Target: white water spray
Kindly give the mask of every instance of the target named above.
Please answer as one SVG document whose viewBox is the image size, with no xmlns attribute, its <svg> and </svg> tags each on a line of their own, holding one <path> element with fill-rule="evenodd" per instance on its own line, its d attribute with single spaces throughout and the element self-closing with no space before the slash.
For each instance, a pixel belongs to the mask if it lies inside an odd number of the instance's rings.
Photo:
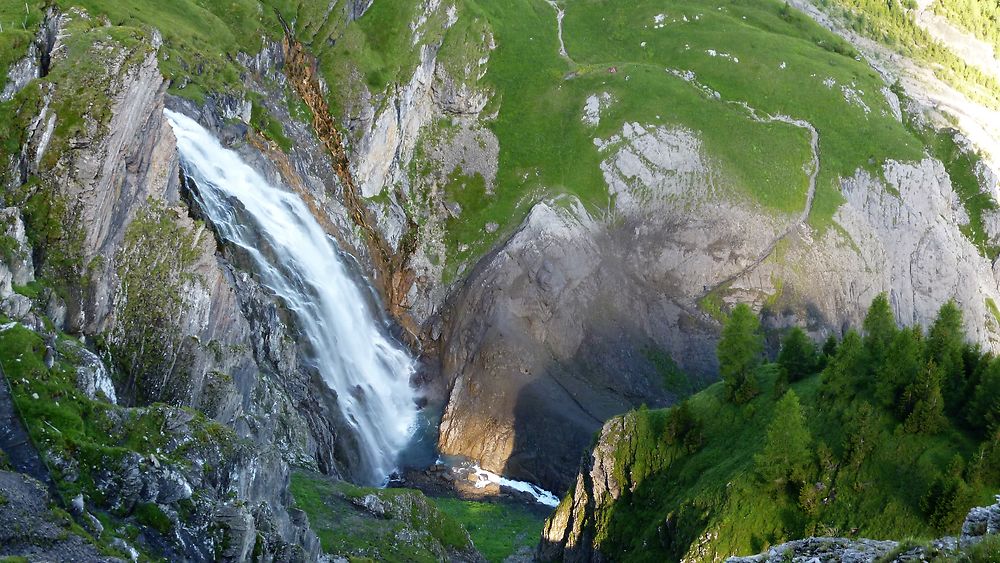
<svg viewBox="0 0 1000 563">
<path fill-rule="evenodd" d="M 314 363 L 325 382 L 337 394 L 339 407 L 355 432 L 368 481 L 382 483 L 396 466 L 396 457 L 412 436 L 417 410 L 409 380 L 415 369 L 414 359 L 389 335 L 378 314 L 350 274 L 333 240 L 326 234 L 298 195 L 272 185 L 195 121 L 177 112 L 166 111 L 186 173 L 198 184 L 198 200 L 223 239 L 246 250 L 262 283 L 276 294 L 294 316 L 297 328 L 309 345 Z"/>
</svg>

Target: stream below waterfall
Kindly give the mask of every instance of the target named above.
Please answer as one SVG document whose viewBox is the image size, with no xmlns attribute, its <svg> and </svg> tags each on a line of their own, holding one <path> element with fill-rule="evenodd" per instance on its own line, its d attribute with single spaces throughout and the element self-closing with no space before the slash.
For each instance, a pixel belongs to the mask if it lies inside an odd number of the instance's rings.
<svg viewBox="0 0 1000 563">
<path fill-rule="evenodd" d="M 184 172 L 196 184 L 193 195 L 203 213 L 226 243 L 241 248 L 251 259 L 253 272 L 292 314 L 296 328 L 324 382 L 336 393 L 339 407 L 355 433 L 363 467 L 354 469 L 356 481 L 383 486 L 400 467 L 426 467 L 435 463 L 437 429 L 441 413 L 435 407 L 418 411 L 416 391 L 409 382 L 417 363 L 405 347 L 391 336 L 388 323 L 369 284 L 350 267 L 347 259 L 297 194 L 271 183 L 194 120 L 182 114 L 164 110 L 175 134 Z M 446 465 L 459 475 L 475 474 L 478 488 L 492 484 L 519 491 L 548 506 L 556 506 L 558 498 L 535 485 L 506 478 L 484 470 L 472 462 L 454 460 Z"/>
</svg>

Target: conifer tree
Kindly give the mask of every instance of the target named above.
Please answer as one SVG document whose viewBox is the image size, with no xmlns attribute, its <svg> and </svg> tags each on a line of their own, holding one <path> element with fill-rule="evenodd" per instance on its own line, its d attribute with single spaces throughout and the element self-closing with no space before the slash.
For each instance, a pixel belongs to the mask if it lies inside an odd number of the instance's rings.
<svg viewBox="0 0 1000 563">
<path fill-rule="evenodd" d="M 865 351 L 868 357 L 870 369 L 877 372 L 885 363 L 885 357 L 894 337 L 898 331 L 897 325 L 886 295 L 882 293 L 873 300 L 863 323 Z"/>
<path fill-rule="evenodd" d="M 915 433 L 933 434 L 940 430 L 946 421 L 944 417 L 944 401 L 940 389 L 941 371 L 931 359 L 915 381 L 908 386 L 903 395 L 903 406 L 911 406 L 905 420 L 904 427 L 908 432 Z"/>
<path fill-rule="evenodd" d="M 945 473 L 938 478 L 932 485 L 930 489 L 921 500 L 921 506 L 925 512 L 931 525 L 943 532 L 955 529 L 960 525 L 974 502 L 973 492 L 963 478 L 964 462 L 960 455 L 956 454 Z"/>
<path fill-rule="evenodd" d="M 861 338 L 858 333 L 852 330 L 847 333 L 837 350 L 836 354 L 829 362 L 823 373 L 822 378 L 823 393 L 829 397 L 840 400 L 848 400 L 854 395 L 855 390 L 863 379 L 867 369 L 866 356 Z"/>
<path fill-rule="evenodd" d="M 845 449 L 848 461 L 854 469 L 858 469 L 864 461 L 874 449 L 878 440 L 878 416 L 871 404 L 863 400 L 861 405 L 850 421 L 847 426 Z"/>
<path fill-rule="evenodd" d="M 874 374 L 875 386 L 875 395 L 882 404 L 888 407 L 896 405 L 904 389 L 916 380 L 926 365 L 923 339 L 920 327 L 910 327 L 897 332 L 884 355 L 885 359 L 884 365 Z"/>
<path fill-rule="evenodd" d="M 666 435 L 666 442 L 670 445 L 679 445 L 689 452 L 694 452 L 702 445 L 703 436 L 700 422 L 694 417 L 689 401 L 685 400 L 671 408 L 667 418 Z"/>
<path fill-rule="evenodd" d="M 785 371 L 789 382 L 795 382 L 813 373 L 817 365 L 817 357 L 815 345 L 801 328 L 795 327 L 788 334 L 783 341 L 781 351 L 778 358 L 778 363 Z"/>
<path fill-rule="evenodd" d="M 984 430 L 987 435 L 994 433 L 1000 433 L 1000 359 L 993 359 L 982 375 L 982 379 L 976 387 L 968 409 L 967 420 L 971 427 Z"/>
<path fill-rule="evenodd" d="M 766 440 L 763 450 L 754 457 L 758 472 L 767 481 L 778 483 L 790 481 L 802 482 L 806 477 L 806 469 L 809 465 L 811 453 L 809 447 L 811 436 L 805 422 L 798 395 L 791 389 L 776 404 L 774 410 L 775 414 L 768 428 Z"/>
<path fill-rule="evenodd" d="M 965 338 L 961 310 L 950 300 L 940 308 L 937 318 L 928 332 L 927 349 L 929 359 L 933 360 L 942 372 L 942 390 L 946 403 L 953 413 L 966 400 L 966 379 L 964 361 Z"/>
<path fill-rule="evenodd" d="M 746 304 L 740 304 L 735 307 L 724 325 L 720 342 L 717 349 L 721 375 L 726 384 L 727 398 L 737 404 L 747 403 L 758 391 L 755 372 L 761 361 L 763 350 L 763 339 L 758 318 Z"/>
<path fill-rule="evenodd" d="M 826 340 L 823 345 L 822 350 L 822 355 L 828 358 L 832 358 L 836 354 L 838 346 L 838 342 L 836 337 L 831 334 Z"/>
</svg>

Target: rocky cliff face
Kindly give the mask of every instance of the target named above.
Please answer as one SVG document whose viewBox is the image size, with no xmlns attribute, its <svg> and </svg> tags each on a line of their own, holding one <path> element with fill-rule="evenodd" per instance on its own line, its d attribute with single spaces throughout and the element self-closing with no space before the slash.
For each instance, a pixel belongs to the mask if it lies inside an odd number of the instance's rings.
<svg viewBox="0 0 1000 563">
<path fill-rule="evenodd" d="M 58 328 L 106 339 L 109 360 L 129 374 L 119 385 L 124 399 L 131 402 L 162 400 L 196 407 L 265 444 L 279 446 L 288 458 L 311 464 L 315 459 L 329 471 L 338 471 L 334 453 L 337 431 L 330 405 L 308 391 L 311 376 L 298 362 L 290 330 L 280 318 L 279 307 L 247 276 L 217 257 L 217 245 L 211 231 L 191 217 L 182 197 L 182 177 L 172 133 L 162 114 L 166 85 L 157 67 L 157 37 L 130 47 L 111 44 L 106 54 L 105 75 L 93 78 L 111 83 L 105 114 L 83 113 L 88 126 L 70 140 L 54 138 L 65 147 L 54 146 L 44 134 L 52 125 L 29 137 L 24 150 L 35 159 L 26 166 L 29 175 L 37 178 L 36 195 L 65 202 L 64 226 L 73 234 L 60 238 L 68 267 L 88 280 L 86 284 L 70 285 L 65 316 L 53 315 Z M 83 12 L 60 16 L 60 41 L 71 41 L 92 24 Z M 57 42 L 52 72 L 70 72 L 75 50 Z M 38 122 L 58 125 L 67 118 L 45 104 Z M 295 405 L 300 401 L 314 402 L 315 418 L 307 421 Z M 55 102 L 70 94 L 56 87 L 49 94 Z M 266 406 L 254 398 L 261 395 L 273 398 Z M 291 374 L 285 386 L 278 374 Z M 49 255 L 43 273 L 55 260 Z"/>
<path fill-rule="evenodd" d="M 882 178 L 864 171 L 841 181 L 845 202 L 833 217 L 838 227 L 819 232 L 797 217 L 775 216 L 736 198 L 726 187 L 726 180 L 700 148 L 696 133 L 626 124 L 620 135 L 605 141 L 604 179 L 617 198 L 605 217 L 595 217 L 572 202 L 539 203 L 513 238 L 479 265 L 454 300 L 443 341 L 443 372 L 455 381 L 441 428 L 441 450 L 480 459 L 487 468 L 539 481 L 559 490 L 568 489 L 573 461 L 603 420 L 641 403 L 664 404 L 674 395 L 663 384 L 665 373 L 652 364 L 650 351 L 666 351 L 685 372 L 708 379 L 715 370 L 714 348 L 718 325 L 705 299 L 731 303 L 750 301 L 762 310 L 767 327 L 803 325 L 819 338 L 859 325 L 867 305 L 878 293 L 887 292 L 899 318 L 906 323 L 929 324 L 941 303 L 954 298 L 964 310 L 970 333 L 980 342 L 994 347 L 998 327 L 988 305 L 1000 298 L 993 266 L 960 230 L 969 220 L 942 164 L 929 158 L 917 163 L 886 163 Z"/>
<path fill-rule="evenodd" d="M 748 204 L 735 203 L 720 184 L 695 132 L 627 124 L 620 135 L 607 141 L 606 180 L 617 197 L 606 217 L 595 218 L 574 200 L 537 204 L 520 230 L 505 245 L 475 269 L 454 303 L 442 340 L 444 373 L 455 381 L 441 427 L 440 446 L 443 452 L 466 455 L 481 461 L 487 469 L 537 481 L 562 492 L 570 486 L 571 468 L 604 420 L 640 404 L 665 405 L 683 389 L 671 387 L 672 368 L 663 356 L 677 358 L 679 368 L 706 378 L 715 370 L 713 320 L 696 306 L 705 289 L 738 272 L 757 259 L 792 217 L 773 218 Z M 743 226 L 752 223 L 758 226 L 748 232 Z"/>
<path fill-rule="evenodd" d="M 888 162 L 883 169 L 884 180 L 864 170 L 840 182 L 846 201 L 833 218 L 842 229 L 831 229 L 821 236 L 807 230 L 799 230 L 781 258 L 766 261 L 734 281 L 731 288 L 744 299 L 751 297 L 760 302 L 765 295 L 780 291 L 773 280 L 782 280 L 781 294 L 790 296 L 787 301 L 808 303 L 813 312 L 813 326 L 843 327 L 860 325 L 864 309 L 857 306 L 886 291 L 899 321 L 905 324 L 929 325 L 941 303 L 953 298 L 962 307 L 970 337 L 992 349 L 998 345 L 997 321 L 987 303 L 996 302 L 1000 291 L 993 264 L 978 251 L 960 229 L 970 221 L 942 163 L 929 158 L 915 163 Z"/>
<path fill-rule="evenodd" d="M 163 433 L 172 443 L 163 455 L 184 458 L 175 462 L 131 455 L 94 477 L 97 497 L 85 499 L 103 510 L 129 511 L 152 502 L 173 515 L 178 527 L 161 539 L 160 551 L 188 560 L 244 560 L 254 551 L 281 559 L 316 559 L 319 546 L 303 518 L 289 513 L 288 462 L 321 469 L 329 473 L 350 475 L 353 443 L 336 406 L 336 400 L 300 354 L 284 311 L 250 274 L 239 270 L 240 253 L 219 247 L 212 232 L 191 209 L 173 135 L 163 115 L 167 85 L 158 66 L 160 39 L 155 31 L 123 38 L 105 31 L 102 23 L 81 10 L 51 11 L 29 55 L 34 70 L 14 72 L 42 80 L 10 80 L 8 97 L 20 103 L 27 126 L 21 150 L 10 156 L 4 179 L 13 208 L 4 211 L 5 234 L 12 243 L 0 274 L 4 314 L 53 340 L 58 330 L 81 335 L 101 349 L 103 361 L 82 347 L 70 357 L 87 356 L 80 368 L 79 388 L 92 398 L 139 406 L 155 402 L 170 402 Z M 278 157 L 274 148 L 242 141 L 248 127 L 226 120 L 250 118 L 248 101 L 218 96 L 199 109 L 175 98 L 169 103 L 197 116 L 234 142 L 262 170 L 302 190 L 330 225 L 351 225 L 342 205 L 333 204 L 331 164 L 304 124 L 293 131 L 305 139 L 294 160 Z M 236 430 L 231 443 L 198 441 L 203 428 L 190 426 L 191 416 L 179 407 L 193 407 Z M 261 79 L 281 64 L 280 51 L 267 50 L 247 64 L 260 72 L 247 80 Z M 74 480 L 76 460 L 47 450 L 43 453 L 64 479 Z M 31 298 L 13 291 L 40 276 L 52 287 Z M 194 511 L 187 504 L 198 490 Z M 125 417 L 146 416 L 129 410 Z"/>
<path fill-rule="evenodd" d="M 478 459 L 489 469 L 536 480 L 562 492 L 571 486 L 574 461 L 604 419 L 641 403 L 664 404 L 676 396 L 661 365 L 652 360 L 661 350 L 695 381 L 708 381 L 716 371 L 714 348 L 719 326 L 718 311 L 739 302 L 751 302 L 770 330 L 802 325 L 818 340 L 858 326 L 872 298 L 886 291 L 900 322 L 927 325 L 944 302 L 953 298 L 963 310 L 967 329 L 976 341 L 995 349 L 1000 328 L 992 309 L 1000 294 L 993 262 L 970 241 L 971 221 L 944 163 L 928 156 L 917 162 L 888 162 L 877 171 L 860 170 L 838 181 L 843 199 L 829 226 L 817 227 L 809 221 L 824 139 L 810 124 L 780 116 L 764 118 L 748 107 L 752 119 L 784 121 L 813 134 L 814 163 L 803 163 L 812 180 L 809 197 L 800 215 L 779 215 L 742 198 L 727 175 L 702 148 L 696 132 L 628 122 L 614 137 L 593 139 L 605 158 L 601 167 L 612 202 L 604 213 L 585 209 L 570 199 L 538 203 L 514 235 L 480 262 L 450 300 L 440 346 L 444 381 L 454 381 L 440 431 L 441 450 Z M 595 124 L 612 97 L 596 94 L 581 111 L 583 119 Z M 980 163 L 978 192 L 996 194 L 996 178 Z M 926 120 L 930 109 L 914 102 L 904 109 L 917 121 Z M 988 240 L 997 237 L 987 220 Z"/>
<path fill-rule="evenodd" d="M 343 118 L 350 169 L 382 235 L 396 255 L 403 280 L 396 298 L 400 307 L 394 312 L 405 326 L 411 321 L 427 347 L 433 347 L 436 336 L 428 333 L 431 326 L 440 326 L 439 316 L 451 289 L 445 274 L 445 222 L 461 215 L 461 209 L 442 192 L 452 174 L 482 175 L 489 191 L 493 188 L 499 155 L 498 141 L 487 125 L 492 116 L 483 114 L 492 92 L 479 82 L 487 72 L 491 51 L 497 47 L 489 28 L 477 29 L 463 37 L 465 43 L 458 47 L 463 56 L 443 56 L 445 36 L 458 20 L 458 7 L 452 3 L 433 1 L 417 4 L 409 28 L 416 61 L 399 82 L 379 91 L 364 84 L 351 83 L 340 94 L 346 101 Z"/>
<path fill-rule="evenodd" d="M 544 561 L 601 561 L 607 559 L 594 545 L 598 529 L 598 510 L 611 506 L 620 496 L 624 485 L 616 480 L 614 452 L 617 444 L 628 440 L 628 417 L 620 417 L 611 420 L 602 428 L 600 437 L 587 463 L 579 472 L 568 500 L 564 500 L 546 522 L 538 552 L 538 558 Z"/>
</svg>

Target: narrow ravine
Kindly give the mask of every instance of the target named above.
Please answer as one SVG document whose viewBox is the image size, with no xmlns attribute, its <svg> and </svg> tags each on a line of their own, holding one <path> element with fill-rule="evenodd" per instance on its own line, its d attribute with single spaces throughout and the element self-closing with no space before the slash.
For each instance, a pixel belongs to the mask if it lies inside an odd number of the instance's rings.
<svg viewBox="0 0 1000 563">
<path fill-rule="evenodd" d="M 259 280 L 280 299 L 292 315 L 309 361 L 336 395 L 339 407 L 356 438 L 361 467 L 351 468 L 355 480 L 368 484 L 381 484 L 396 467 L 398 455 L 411 439 L 417 416 L 415 393 L 409 382 L 416 363 L 404 346 L 390 337 L 386 321 L 367 290 L 357 282 L 332 238 L 327 235 L 298 194 L 272 185 L 193 120 L 179 113 L 165 112 L 174 132 L 185 175 L 195 182 L 194 199 L 220 235 L 228 244 L 244 249 Z"/>
<path fill-rule="evenodd" d="M 323 91 L 316 68 L 316 61 L 303 44 L 295 38 L 290 28 L 278 13 L 285 30 L 283 46 L 285 58 L 284 70 L 290 84 L 313 114 L 312 128 L 329 155 L 342 188 L 341 200 L 349 212 L 351 219 L 361 233 L 368 250 L 375 273 L 374 282 L 383 295 L 387 311 L 406 332 L 406 336 L 414 343 L 419 340 L 419 329 L 409 315 L 404 304 L 407 293 L 414 281 L 413 272 L 407 268 L 407 261 L 415 250 L 414 225 L 408 225 L 408 234 L 403 236 L 395 251 L 376 226 L 377 222 L 371 210 L 367 207 L 355 182 L 342 136 Z"/>
</svg>

